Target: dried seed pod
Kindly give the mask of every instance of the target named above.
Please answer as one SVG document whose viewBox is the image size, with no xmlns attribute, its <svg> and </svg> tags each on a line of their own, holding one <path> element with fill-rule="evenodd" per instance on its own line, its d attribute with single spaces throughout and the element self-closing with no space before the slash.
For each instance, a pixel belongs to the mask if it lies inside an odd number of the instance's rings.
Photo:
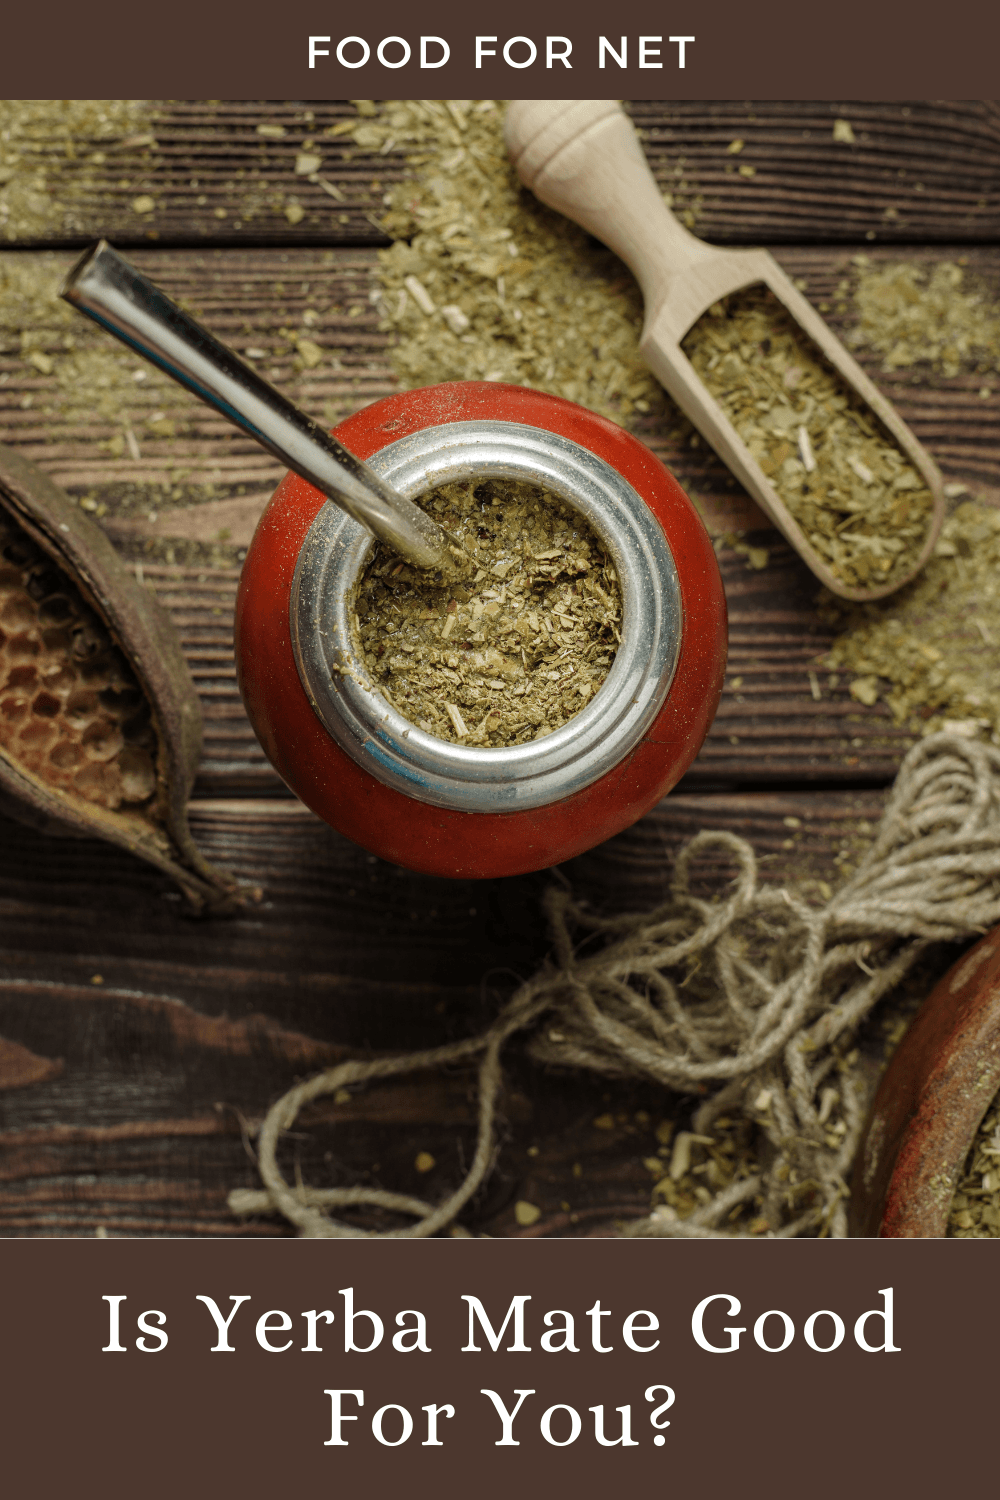
<svg viewBox="0 0 1000 1500">
<path fill-rule="evenodd" d="M 150 593 L 138 584 L 102 532 L 39 468 L 0 444 L 0 808 L 46 831 L 106 837 L 170 874 L 196 907 L 239 904 L 242 895 L 234 877 L 213 868 L 198 851 L 188 829 L 186 807 L 201 751 L 201 711 L 171 620 Z"/>
</svg>

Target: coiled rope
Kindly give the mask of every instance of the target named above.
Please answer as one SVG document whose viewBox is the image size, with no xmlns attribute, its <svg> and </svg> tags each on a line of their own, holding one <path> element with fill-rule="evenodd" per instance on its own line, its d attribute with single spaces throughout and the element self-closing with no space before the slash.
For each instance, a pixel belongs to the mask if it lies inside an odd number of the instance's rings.
<svg viewBox="0 0 1000 1500">
<path fill-rule="evenodd" d="M 520 985 L 490 1027 L 475 1037 L 398 1057 L 342 1063 L 293 1088 L 270 1108 L 256 1143 L 264 1192 L 237 1190 L 228 1199 L 235 1214 L 279 1212 L 308 1238 L 425 1238 L 455 1224 L 457 1216 L 488 1175 L 493 1161 L 502 1049 L 515 1033 L 532 1031 L 529 1053 L 541 1063 L 656 1081 L 672 1091 L 711 1092 L 696 1109 L 692 1130 L 706 1136 L 723 1114 L 752 1119 L 765 1167 L 720 1187 L 686 1218 L 665 1205 L 618 1231 L 625 1235 L 689 1238 L 750 1237 L 720 1226 L 751 1200 L 759 1200 L 771 1233 L 781 1238 L 810 1234 L 846 1235 L 846 1181 L 863 1125 L 863 1105 L 848 1049 L 860 1023 L 915 965 L 930 943 L 976 937 L 1000 921 L 1000 750 L 946 733 L 919 742 L 903 761 L 875 839 L 854 874 L 820 907 L 793 889 L 760 884 L 755 854 L 747 841 L 724 831 L 700 832 L 677 856 L 669 899 L 651 911 L 601 919 L 581 907 L 563 886 L 552 885 L 543 897 L 554 947 L 542 970 Z M 439 1205 L 380 1189 L 291 1186 L 276 1163 L 279 1142 L 306 1103 L 339 1090 L 410 1072 L 452 1065 L 479 1056 L 477 1149 L 462 1183 Z M 737 864 L 736 878 L 712 901 L 691 894 L 691 875 L 700 855 L 722 850 Z M 374 1206 L 414 1217 L 409 1226 L 376 1235 L 335 1218 L 331 1210 Z M 836 1134 L 820 1098 L 835 1077 L 839 1113 Z"/>
</svg>

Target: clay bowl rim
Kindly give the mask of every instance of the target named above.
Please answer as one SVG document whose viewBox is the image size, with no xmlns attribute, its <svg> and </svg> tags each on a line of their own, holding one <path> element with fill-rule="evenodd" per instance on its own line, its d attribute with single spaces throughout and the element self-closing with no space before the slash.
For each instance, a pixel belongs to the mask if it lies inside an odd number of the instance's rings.
<svg viewBox="0 0 1000 1500">
<path fill-rule="evenodd" d="M 989 931 L 950 968 L 927 998 L 894 1055 L 876 1093 L 857 1156 L 850 1199 L 849 1230 L 852 1237 L 907 1238 L 945 1238 L 951 1203 L 975 1135 L 1000 1087 L 1000 929 Z"/>
</svg>

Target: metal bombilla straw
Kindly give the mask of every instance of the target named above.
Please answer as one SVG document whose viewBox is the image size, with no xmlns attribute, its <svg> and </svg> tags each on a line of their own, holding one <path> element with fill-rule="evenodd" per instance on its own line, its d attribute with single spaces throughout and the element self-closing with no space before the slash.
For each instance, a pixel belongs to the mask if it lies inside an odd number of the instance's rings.
<svg viewBox="0 0 1000 1500">
<path fill-rule="evenodd" d="M 463 548 L 413 502 L 405 499 L 279 391 L 101 240 L 85 253 L 67 276 L 59 294 L 249 435 L 414 566 L 453 577 L 471 570 Z"/>
</svg>

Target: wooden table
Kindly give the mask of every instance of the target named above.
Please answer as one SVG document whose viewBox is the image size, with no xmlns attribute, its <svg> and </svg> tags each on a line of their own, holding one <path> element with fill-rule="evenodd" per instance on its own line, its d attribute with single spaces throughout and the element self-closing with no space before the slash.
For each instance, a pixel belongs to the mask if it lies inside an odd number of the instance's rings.
<svg viewBox="0 0 1000 1500">
<path fill-rule="evenodd" d="M 273 1218 L 237 1222 L 225 1206 L 230 1188 L 257 1185 L 251 1133 L 269 1103 L 296 1079 L 345 1056 L 417 1048 L 479 1028 L 503 992 L 542 961 L 548 944 L 538 902 L 547 874 L 480 883 L 426 878 L 382 863 L 320 824 L 280 784 L 253 737 L 236 689 L 230 625 L 241 552 L 279 471 L 269 457 L 200 407 L 172 434 L 142 425 L 154 413 L 137 382 L 131 443 L 87 405 L 52 404 L 57 378 L 45 370 L 46 334 L 0 304 L 0 439 L 34 459 L 91 509 L 173 615 L 203 703 L 206 743 L 191 810 L 194 834 L 209 857 L 265 888 L 262 904 L 233 919 L 191 919 L 168 882 L 124 853 L 96 842 L 52 839 L 4 821 L 0 883 L 0 1235 L 276 1236 L 291 1232 Z M 18 141 L 18 173 L 49 201 L 47 227 L 31 236 L 0 211 L 0 271 L 49 263 L 53 278 L 78 248 L 103 233 L 238 349 L 262 349 L 271 376 L 304 406 L 333 420 L 395 388 L 373 299 L 381 195 L 406 169 L 401 155 L 366 157 L 343 136 L 324 141 L 326 189 L 293 174 L 300 143 L 355 115 L 347 101 L 154 104 L 151 127 L 111 144 L 78 141 L 73 155 L 41 124 Z M 816 611 L 817 584 L 704 448 L 679 447 L 652 418 L 636 429 L 699 502 L 717 543 L 731 611 L 730 674 L 717 722 L 683 786 L 632 829 L 564 868 L 580 896 L 618 910 L 656 901 L 666 889 L 671 851 L 701 827 L 729 828 L 752 839 L 769 879 L 828 877 L 865 840 L 909 739 L 880 703 L 867 709 L 816 664 L 832 637 Z M 960 259 L 982 283 L 1000 284 L 1000 113 L 992 103 L 638 103 L 632 106 L 658 177 L 709 240 L 767 244 L 840 333 L 850 327 L 852 258 Z M 511 1049 L 503 1139 L 497 1169 L 465 1220 L 487 1234 L 578 1233 L 649 1208 L 651 1131 L 690 1106 L 659 1091 L 542 1073 Z M 455 1182 L 475 1136 L 472 1076 L 462 1071 L 413 1078 L 311 1109 L 287 1143 L 286 1165 L 313 1183 L 373 1183 L 437 1198 Z M 981 375 L 886 374 L 866 366 L 952 480 L 1000 504 L 999 396 L 980 398 Z M 295 356 L 294 335 L 310 305 L 327 307 L 308 334 L 336 359 L 309 370 Z M 770 564 L 758 572 L 722 537 L 749 528 Z M 518 1229 L 513 1204 L 524 1197 L 544 1210 L 535 1227 Z M 725 144 L 739 136 L 754 177 L 733 173 Z M 832 120 L 850 119 L 856 144 L 834 143 Z M 438 1162 L 426 1177 L 413 1167 L 419 1150 Z M 260 136 L 258 123 L 283 126 L 284 135 Z"/>
</svg>

